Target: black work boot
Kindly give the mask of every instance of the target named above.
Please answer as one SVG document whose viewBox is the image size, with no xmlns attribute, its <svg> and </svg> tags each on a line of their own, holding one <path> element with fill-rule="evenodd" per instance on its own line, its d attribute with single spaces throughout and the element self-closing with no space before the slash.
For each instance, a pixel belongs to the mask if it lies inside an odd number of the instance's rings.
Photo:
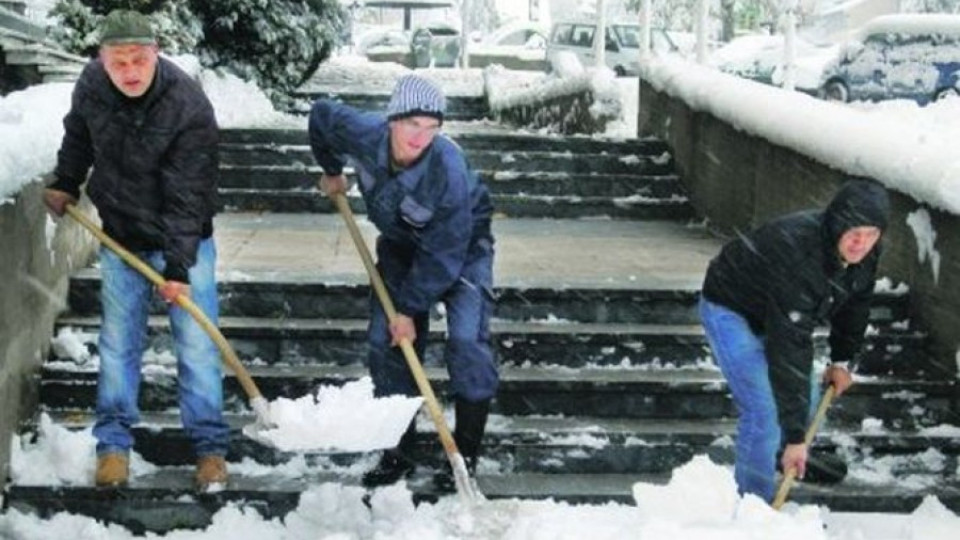
<svg viewBox="0 0 960 540">
<path fill-rule="evenodd" d="M 415 464 L 411 457 L 415 441 L 416 433 L 414 420 L 402 436 L 396 448 L 386 450 L 375 467 L 363 474 L 361 481 L 363 486 L 369 488 L 392 484 L 409 475 L 413 471 Z"/>
<path fill-rule="evenodd" d="M 490 407 L 490 400 L 485 400 L 473 403 L 458 399 L 455 404 L 455 424 L 454 439 L 466 465 L 467 471 L 471 477 L 475 474 Z M 451 465 L 448 460 L 434 478 L 434 483 L 437 491 L 449 493 L 456 490 L 456 486 Z"/>
<path fill-rule="evenodd" d="M 800 481 L 816 484 L 835 484 L 843 481 L 848 471 L 847 465 L 843 459 L 836 454 L 810 450 L 807 458 L 805 475 Z M 783 470 L 781 461 L 782 451 L 777 453 L 776 462 L 776 470 L 783 474 Z"/>
<path fill-rule="evenodd" d="M 811 452 L 808 457 L 805 474 L 803 480 L 804 482 L 820 484 L 835 484 L 843 481 L 848 471 L 847 465 L 841 457 L 834 453 Z"/>
</svg>

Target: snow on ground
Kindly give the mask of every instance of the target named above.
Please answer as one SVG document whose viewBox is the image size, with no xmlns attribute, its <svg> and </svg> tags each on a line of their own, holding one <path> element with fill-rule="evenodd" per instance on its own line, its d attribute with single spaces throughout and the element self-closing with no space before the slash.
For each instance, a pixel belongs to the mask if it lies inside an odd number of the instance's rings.
<svg viewBox="0 0 960 540">
<path fill-rule="evenodd" d="M 934 498 L 927 498 L 912 515 L 836 514 L 814 506 L 800 506 L 790 503 L 779 513 L 753 496 L 738 497 L 730 470 L 712 463 L 706 456 L 699 456 L 674 471 L 671 481 L 665 486 L 637 483 L 634 487 L 635 504 L 574 505 L 552 501 L 495 500 L 466 505 L 456 496 L 444 497 L 435 504 L 414 505 L 405 483 L 374 490 L 369 509 L 362 500 L 366 492 L 362 488 L 328 482 L 311 487 L 301 497 L 299 506 L 282 519 L 265 520 L 252 510 L 230 504 L 213 516 L 212 524 L 204 531 L 174 531 L 163 537 L 171 540 L 201 538 L 212 540 L 242 537 L 298 539 L 393 539 L 556 540 L 570 539 L 619 540 L 624 538 L 706 540 L 772 539 L 785 540 L 849 539 L 894 540 L 905 539 L 954 540 L 960 529 L 960 519 Z M 36 540 L 70 538 L 106 540 L 133 539 L 133 535 L 122 527 L 105 525 L 89 518 L 60 512 L 46 520 L 12 509 L 0 516 L 0 538 Z M 66 444 L 61 446 L 59 456 L 72 455 L 73 460 L 84 453 Z M 33 455 L 33 465 L 55 462 L 51 456 Z"/>
</svg>

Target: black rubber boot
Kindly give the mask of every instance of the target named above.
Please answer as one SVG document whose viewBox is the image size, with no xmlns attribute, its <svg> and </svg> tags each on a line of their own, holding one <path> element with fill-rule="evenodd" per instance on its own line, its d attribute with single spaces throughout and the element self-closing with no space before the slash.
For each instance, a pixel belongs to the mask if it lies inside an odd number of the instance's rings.
<svg viewBox="0 0 960 540">
<path fill-rule="evenodd" d="M 402 436 L 396 448 L 384 451 L 376 467 L 363 474 L 361 481 L 364 487 L 371 488 L 395 483 L 401 479 L 410 475 L 416 465 L 411 457 L 415 442 L 416 433 L 414 420 Z"/>
<path fill-rule="evenodd" d="M 460 452 L 464 459 L 469 474 L 474 477 L 478 461 L 490 407 L 490 400 L 471 403 L 463 400 L 457 400 L 455 404 L 455 422 L 454 439 Z M 436 474 L 434 478 L 435 487 L 438 491 L 447 493 L 455 491 L 456 487 L 450 462 L 446 462 L 441 471 Z"/>
<path fill-rule="evenodd" d="M 847 465 L 841 457 L 834 453 L 819 452 L 810 450 L 808 456 L 805 474 L 801 481 L 816 484 L 835 484 L 843 481 L 848 471 Z M 782 451 L 777 453 L 776 470 L 782 474 L 783 472 L 781 461 Z"/>
<path fill-rule="evenodd" d="M 803 479 L 804 482 L 820 484 L 835 484 L 843 481 L 848 471 L 847 465 L 843 459 L 834 453 L 819 453 L 811 452 L 808 458 L 806 468 L 805 475 Z"/>
</svg>

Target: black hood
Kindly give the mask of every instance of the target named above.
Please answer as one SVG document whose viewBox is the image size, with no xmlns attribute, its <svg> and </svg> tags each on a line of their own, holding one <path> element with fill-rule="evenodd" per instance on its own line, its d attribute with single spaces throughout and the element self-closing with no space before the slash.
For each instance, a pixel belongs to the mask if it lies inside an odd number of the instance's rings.
<svg viewBox="0 0 960 540">
<path fill-rule="evenodd" d="M 877 183 L 864 179 L 852 179 L 844 184 L 834 197 L 824 212 L 824 231 L 833 246 L 845 232 L 853 228 L 863 226 L 874 226 L 884 231 L 887 226 L 890 206 L 889 197 L 885 189 Z"/>
</svg>

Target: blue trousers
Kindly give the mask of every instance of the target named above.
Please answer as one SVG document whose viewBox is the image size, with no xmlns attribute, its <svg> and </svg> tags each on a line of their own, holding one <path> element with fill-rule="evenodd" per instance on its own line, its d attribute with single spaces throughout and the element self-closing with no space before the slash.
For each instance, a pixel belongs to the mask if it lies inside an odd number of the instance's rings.
<svg viewBox="0 0 960 540">
<path fill-rule="evenodd" d="M 100 365 L 97 392 L 96 422 L 93 433 L 97 440 L 97 453 L 128 452 L 133 445 L 130 428 L 139 421 L 138 399 L 142 358 L 146 345 L 148 310 L 154 287 L 149 281 L 107 248 L 100 247 L 100 261 L 102 280 L 101 296 L 103 320 L 99 341 Z M 170 320 L 176 349 L 180 414 L 186 433 L 193 443 L 197 456 L 226 455 L 229 429 L 222 416 L 223 400 L 221 356 L 215 344 L 189 313 L 178 306 L 170 305 Z M 216 325 L 218 318 L 218 304 L 215 278 L 216 250 L 213 238 L 208 238 L 199 244 L 196 264 L 189 269 L 191 299 Z M 137 253 L 140 258 L 162 273 L 165 263 L 161 250 Z"/>
<path fill-rule="evenodd" d="M 728 384 L 739 414 L 735 450 L 735 478 L 740 494 L 750 493 L 758 496 L 768 502 L 772 502 L 776 489 L 776 456 L 781 446 L 782 432 L 778 417 L 778 411 L 768 373 L 768 365 L 763 338 L 754 334 L 745 318 L 730 309 L 700 298 L 699 312 L 713 356 Z M 815 412 L 820 392 L 819 383 L 811 372 L 810 417 Z"/>
<path fill-rule="evenodd" d="M 472 246 L 460 278 L 438 299 L 445 304 L 448 330 L 444 356 L 450 378 L 451 392 L 455 398 L 470 402 L 489 400 L 495 396 L 499 381 L 498 373 L 492 349 L 489 325 L 493 309 L 492 279 L 493 248 L 487 241 L 481 241 Z M 370 321 L 368 329 L 369 367 L 377 396 L 400 394 L 411 396 L 421 395 L 399 347 L 392 347 L 387 317 L 375 294 L 371 298 Z M 382 238 L 377 244 L 378 266 L 391 297 L 395 297 L 408 271 L 411 254 L 399 252 Z M 424 313 L 413 316 L 417 334 L 414 346 L 422 361 L 429 329 L 429 313 Z"/>
</svg>

